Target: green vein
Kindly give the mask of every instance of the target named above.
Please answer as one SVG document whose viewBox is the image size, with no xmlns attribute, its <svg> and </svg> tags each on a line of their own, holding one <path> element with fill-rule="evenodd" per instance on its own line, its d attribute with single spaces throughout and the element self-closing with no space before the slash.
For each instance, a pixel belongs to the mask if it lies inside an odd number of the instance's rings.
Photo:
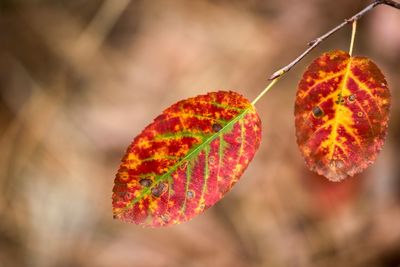
<svg viewBox="0 0 400 267">
<path fill-rule="evenodd" d="M 173 190 L 172 189 L 172 177 L 170 177 L 172 176 L 168 177 L 168 195 L 166 204 L 167 206 L 167 213 L 169 213 L 169 208 L 170 210 L 169 203 L 171 194 Z"/>
<path fill-rule="evenodd" d="M 236 166 L 240 163 L 240 159 L 241 159 L 243 153 L 244 137 L 244 133 L 245 129 L 244 127 L 243 120 L 241 120 L 239 121 L 240 127 L 240 135 L 241 140 L 239 149 L 238 156 L 235 166 Z M 225 141 L 225 145 L 226 147 L 226 143 Z M 219 178 L 219 174 L 218 172 L 218 176 Z M 222 155 L 223 157 L 223 154 Z M 232 184 L 232 181 L 231 182 Z"/>
<path fill-rule="evenodd" d="M 218 119 L 213 117 L 205 116 L 193 113 L 188 113 L 184 111 L 182 107 L 180 113 L 168 113 L 168 115 L 174 116 L 167 119 L 177 118 L 176 117 L 182 118 L 180 117 L 189 118 L 196 118 L 202 120 L 206 120 L 204 119 L 210 120 L 223 124 L 227 123 L 227 121 L 222 119 Z"/>
<path fill-rule="evenodd" d="M 201 104 L 210 104 L 215 107 L 221 108 L 229 110 L 242 111 L 243 111 L 243 109 L 232 106 L 221 104 L 217 102 L 213 101 L 204 101 L 196 100 L 196 103 Z M 180 104 L 180 109 L 183 110 L 182 104 L 181 106 Z"/>
<path fill-rule="evenodd" d="M 189 189 L 189 185 L 191 180 L 191 162 L 190 160 L 187 164 L 186 175 L 185 193 L 185 198 L 181 208 L 181 212 L 184 213 L 186 209 L 187 195 Z"/>
<path fill-rule="evenodd" d="M 173 172 L 183 163 L 190 160 L 198 155 L 202 150 L 204 148 L 208 145 L 217 137 L 227 132 L 232 128 L 234 124 L 245 116 L 249 111 L 253 109 L 253 106 L 249 106 L 249 107 L 245 109 L 235 117 L 231 120 L 219 131 L 213 134 L 209 137 L 202 143 L 190 150 L 188 154 L 183 158 L 172 166 L 169 171 L 168 171 L 162 175 L 156 177 L 153 183 L 150 187 L 143 189 L 139 195 L 139 196 L 134 199 L 122 209 L 118 214 L 119 214 L 130 208 L 143 198 L 145 196 L 149 194 L 152 187 L 156 185 L 161 181 L 163 181 L 170 177 Z"/>
<path fill-rule="evenodd" d="M 239 120 L 240 126 L 240 133 L 241 139 L 240 146 L 238 154 L 238 157 L 236 165 L 237 167 L 240 162 L 241 158 L 243 154 L 244 140 L 245 127 L 244 126 L 243 120 L 241 120 L 240 122 Z M 229 185 L 232 185 L 232 182 L 238 179 L 236 175 L 235 176 L 232 180 L 231 178 L 231 184 Z"/>
<path fill-rule="evenodd" d="M 241 135 L 241 142 L 239 152 L 238 162 L 239 162 L 241 157 L 243 153 L 244 137 L 245 130 L 243 121 L 242 120 L 238 123 L 240 123 Z"/>
<path fill-rule="evenodd" d="M 178 156 L 170 156 L 164 155 L 166 156 L 158 157 L 151 157 L 144 159 L 140 160 L 143 162 L 155 160 L 166 159 L 171 160 L 175 160 L 181 158 Z"/>
<path fill-rule="evenodd" d="M 169 132 L 161 134 L 157 134 L 152 141 L 157 141 L 165 139 L 176 139 L 186 137 L 199 138 L 204 139 L 209 137 L 211 135 L 204 134 L 200 132 L 196 132 L 182 131 L 183 132 L 172 133 L 174 132 Z"/>
<path fill-rule="evenodd" d="M 237 111 L 241 111 L 244 109 L 237 108 L 232 106 L 226 105 L 225 105 L 212 101 L 213 102 L 208 102 L 211 104 L 216 107 L 220 107 L 221 108 L 233 110 Z"/>
<path fill-rule="evenodd" d="M 137 176 L 141 178 L 155 177 L 158 175 L 154 172 L 152 172 L 148 173 L 138 174 Z"/>
<path fill-rule="evenodd" d="M 204 196 L 205 192 L 207 189 L 207 182 L 209 177 L 209 173 L 208 158 L 210 150 L 210 146 L 209 145 L 204 148 L 205 154 L 205 158 L 204 175 L 204 183 L 202 189 L 201 198 L 200 196 L 199 201 L 200 205 L 203 204 L 202 201 L 204 201 Z"/>
<path fill-rule="evenodd" d="M 225 149 L 226 149 L 228 145 L 224 139 L 222 134 L 219 136 L 219 140 L 218 157 L 219 157 L 218 162 L 217 180 L 217 186 L 218 184 L 218 180 L 220 176 L 220 171 L 223 159 Z"/>
</svg>

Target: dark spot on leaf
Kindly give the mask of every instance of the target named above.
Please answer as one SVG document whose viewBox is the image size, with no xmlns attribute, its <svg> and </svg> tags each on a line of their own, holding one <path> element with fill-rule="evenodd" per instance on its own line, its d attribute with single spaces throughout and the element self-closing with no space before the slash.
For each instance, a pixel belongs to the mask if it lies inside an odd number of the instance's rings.
<svg viewBox="0 0 400 267">
<path fill-rule="evenodd" d="M 133 194 L 130 192 L 125 192 L 124 197 L 124 198 L 126 201 L 130 201 L 133 197 Z"/>
<path fill-rule="evenodd" d="M 222 128 L 222 126 L 220 124 L 216 123 L 217 124 L 213 124 L 212 127 L 213 131 L 216 132 L 220 131 Z"/>
<path fill-rule="evenodd" d="M 167 188 L 166 184 L 162 183 L 159 183 L 159 184 L 152 188 L 151 191 L 152 195 L 155 197 L 160 197 L 162 194 Z"/>
<path fill-rule="evenodd" d="M 329 167 L 333 169 L 338 169 L 340 170 L 344 168 L 345 167 L 345 163 L 340 159 L 334 159 L 336 160 L 332 160 L 329 164 Z"/>
<path fill-rule="evenodd" d="M 192 199 L 195 195 L 195 192 L 192 190 L 188 190 L 187 193 L 187 197 L 188 199 Z"/>
<path fill-rule="evenodd" d="M 167 214 L 162 214 L 160 217 L 162 221 L 166 223 L 167 222 L 170 220 L 170 216 Z"/>
<path fill-rule="evenodd" d="M 185 160 L 184 163 L 183 161 L 179 167 L 180 170 L 185 170 L 188 164 L 187 160 L 186 162 Z"/>
<path fill-rule="evenodd" d="M 338 169 L 343 169 L 345 166 L 344 162 L 341 160 L 339 159 L 335 161 L 335 167 Z"/>
<path fill-rule="evenodd" d="M 343 104 L 344 103 L 344 99 L 341 92 L 340 94 L 339 92 L 337 101 L 334 102 L 337 104 Z"/>
<path fill-rule="evenodd" d="M 363 111 L 362 113 L 361 111 L 357 113 L 358 117 L 363 117 Z"/>
<path fill-rule="evenodd" d="M 211 156 L 209 158 L 209 162 L 210 164 L 214 164 L 215 162 L 215 157 Z"/>
<path fill-rule="evenodd" d="M 323 110 L 318 106 L 315 106 L 312 110 L 313 115 L 317 118 L 319 118 L 323 116 L 324 114 Z"/>
<path fill-rule="evenodd" d="M 348 99 L 349 102 L 354 102 L 356 98 L 357 97 L 353 94 L 349 96 Z"/>
<path fill-rule="evenodd" d="M 139 181 L 140 185 L 145 186 L 143 187 L 147 187 L 151 186 L 152 182 L 150 179 L 146 178 L 144 179 L 142 179 Z"/>
</svg>

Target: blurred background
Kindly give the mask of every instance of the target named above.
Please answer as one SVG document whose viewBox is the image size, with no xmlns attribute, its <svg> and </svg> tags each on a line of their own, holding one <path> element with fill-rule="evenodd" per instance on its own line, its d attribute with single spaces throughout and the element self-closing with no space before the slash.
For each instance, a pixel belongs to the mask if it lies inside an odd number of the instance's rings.
<svg viewBox="0 0 400 267">
<path fill-rule="evenodd" d="M 166 107 L 181 99 L 219 89 L 237 90 L 251 100 L 265 87 L 269 75 L 293 59 L 306 48 L 306 44 L 367 5 L 369 1 L 325 0 L 246 0 L 169 0 L 95 0 L 91 1 L 77 0 L 0 0 L 0 267 L 35 266 L 87 267 L 132 266 L 136 267 L 203 266 L 231 267 L 251 266 L 347 266 L 400 267 L 400 159 L 400 11 L 382 5 L 359 21 L 354 54 L 367 55 L 378 64 L 387 77 L 393 96 L 390 125 L 386 143 L 375 164 L 362 174 L 338 184 L 329 182 L 307 170 L 297 149 L 294 131 L 293 107 L 297 84 L 306 66 L 321 53 L 333 49 L 348 49 L 351 29 L 346 27 L 323 43 L 282 79 L 256 106 L 263 122 L 263 141 L 260 149 L 239 183 L 223 200 L 200 216 L 185 224 L 159 229 L 146 229 L 112 220 L 111 193 L 114 177 L 121 158 L 131 140 Z"/>
</svg>

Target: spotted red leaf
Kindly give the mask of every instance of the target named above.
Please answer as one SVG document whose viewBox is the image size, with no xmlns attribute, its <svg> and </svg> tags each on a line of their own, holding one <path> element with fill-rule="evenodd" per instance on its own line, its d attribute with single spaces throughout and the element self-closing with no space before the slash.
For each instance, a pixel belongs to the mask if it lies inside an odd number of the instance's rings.
<svg viewBox="0 0 400 267">
<path fill-rule="evenodd" d="M 112 198 L 114 217 L 124 221 L 154 227 L 181 223 L 192 218 L 214 204 L 223 197 L 237 181 L 252 159 L 259 146 L 261 138 L 261 123 L 255 110 L 249 101 L 237 93 L 219 91 L 180 101 L 167 109 L 159 116 L 138 135 L 129 147 L 116 175 Z"/>
<path fill-rule="evenodd" d="M 390 94 L 385 78 L 377 66 L 370 59 L 363 57 L 351 57 L 348 53 L 341 51 L 331 51 L 317 58 L 308 68 L 299 84 L 295 104 L 295 120 L 297 143 L 309 168 L 333 181 L 338 181 L 362 171 L 375 160 L 383 145 L 387 130 L 390 104 Z"/>
</svg>

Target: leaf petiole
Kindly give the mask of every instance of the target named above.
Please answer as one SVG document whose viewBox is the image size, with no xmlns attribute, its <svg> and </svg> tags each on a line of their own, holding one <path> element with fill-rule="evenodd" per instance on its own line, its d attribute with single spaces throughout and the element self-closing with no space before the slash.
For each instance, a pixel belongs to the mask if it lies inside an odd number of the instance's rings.
<svg viewBox="0 0 400 267">
<path fill-rule="evenodd" d="M 251 104 L 254 106 L 258 101 L 261 98 L 273 87 L 284 74 L 283 72 L 280 76 L 272 80 L 264 90 L 255 98 Z"/>
<path fill-rule="evenodd" d="M 352 24 L 352 32 L 350 46 L 349 51 L 349 55 L 352 56 L 354 45 L 355 38 L 357 26 L 357 20 L 354 20 Z"/>
</svg>

